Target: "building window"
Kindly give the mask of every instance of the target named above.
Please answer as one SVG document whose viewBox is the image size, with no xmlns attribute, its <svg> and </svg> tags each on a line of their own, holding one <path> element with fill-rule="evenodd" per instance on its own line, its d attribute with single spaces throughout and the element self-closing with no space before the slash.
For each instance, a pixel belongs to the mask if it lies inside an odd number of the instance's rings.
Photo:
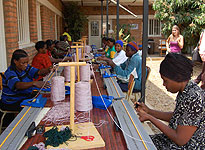
<svg viewBox="0 0 205 150">
<path fill-rule="evenodd" d="M 91 24 L 91 36 L 99 36 L 99 22 L 97 21 L 92 21 Z"/>
<path fill-rule="evenodd" d="M 153 19 L 149 19 L 149 36 L 161 36 L 161 22 L 159 20 Z"/>
<path fill-rule="evenodd" d="M 22 45 L 30 43 L 30 39 L 29 26 L 29 22 L 28 5 L 28 0 L 17 0 L 17 10 L 18 26 L 19 41 L 19 45 Z"/>
</svg>

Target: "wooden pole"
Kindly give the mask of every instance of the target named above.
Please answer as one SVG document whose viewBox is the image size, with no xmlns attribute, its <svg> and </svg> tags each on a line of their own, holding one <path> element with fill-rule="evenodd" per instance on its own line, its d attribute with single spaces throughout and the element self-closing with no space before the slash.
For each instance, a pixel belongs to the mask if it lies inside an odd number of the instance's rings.
<svg viewBox="0 0 205 150">
<path fill-rule="evenodd" d="M 71 66 L 70 73 L 70 128 L 73 134 L 75 132 L 74 125 L 74 116 L 75 100 L 75 66 Z"/>
<path fill-rule="evenodd" d="M 76 61 L 79 62 L 79 58 L 78 49 L 78 44 L 76 44 L 77 48 L 76 46 Z M 77 81 L 79 82 L 80 81 L 80 77 L 79 66 L 77 66 Z"/>
</svg>

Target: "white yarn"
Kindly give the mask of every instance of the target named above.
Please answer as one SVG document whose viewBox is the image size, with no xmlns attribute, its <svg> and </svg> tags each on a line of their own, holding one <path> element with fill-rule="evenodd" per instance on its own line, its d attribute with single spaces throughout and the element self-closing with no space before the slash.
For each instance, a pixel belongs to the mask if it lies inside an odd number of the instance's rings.
<svg viewBox="0 0 205 150">
<path fill-rule="evenodd" d="M 43 119 L 41 120 L 44 121 L 45 121 L 45 125 L 49 126 L 50 125 L 54 124 L 55 125 L 62 125 L 64 121 L 65 122 L 68 122 L 70 118 L 70 103 L 68 102 L 61 102 L 51 108 L 47 113 Z"/>
<path fill-rule="evenodd" d="M 92 107 L 92 102 L 91 91 L 90 82 L 83 82 L 81 81 L 75 84 L 75 107 L 77 111 L 87 111 L 91 110 L 93 106 Z"/>
<path fill-rule="evenodd" d="M 64 84 L 65 78 L 62 76 L 56 76 L 52 78 L 51 91 L 51 100 L 55 103 L 61 101 L 65 99 L 65 82 Z"/>
<path fill-rule="evenodd" d="M 87 45 L 85 47 L 85 53 L 90 53 L 92 49 L 91 46 Z"/>
<path fill-rule="evenodd" d="M 91 73 L 90 68 L 90 64 L 86 64 L 85 66 L 81 66 L 79 67 L 80 69 L 80 79 L 81 81 L 85 81 L 89 82 L 90 80 L 90 73 L 91 75 L 90 71 Z"/>
</svg>

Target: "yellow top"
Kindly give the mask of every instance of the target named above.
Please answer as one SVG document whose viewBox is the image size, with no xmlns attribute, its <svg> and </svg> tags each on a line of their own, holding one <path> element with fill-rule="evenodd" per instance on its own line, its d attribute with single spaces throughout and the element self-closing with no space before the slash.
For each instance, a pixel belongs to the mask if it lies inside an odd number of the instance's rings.
<svg viewBox="0 0 205 150">
<path fill-rule="evenodd" d="M 64 32 L 63 35 L 66 35 L 68 39 L 68 41 L 72 41 L 71 36 L 66 32 Z"/>
</svg>

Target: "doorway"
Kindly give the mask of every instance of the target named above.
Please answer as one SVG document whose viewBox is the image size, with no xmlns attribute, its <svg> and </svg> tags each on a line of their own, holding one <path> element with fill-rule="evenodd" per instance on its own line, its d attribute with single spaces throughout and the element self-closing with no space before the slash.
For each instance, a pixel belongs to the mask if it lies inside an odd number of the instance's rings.
<svg viewBox="0 0 205 150">
<path fill-rule="evenodd" d="M 96 45 L 97 48 L 100 48 L 101 46 L 101 38 L 104 36 L 106 36 L 106 21 L 103 21 L 103 35 L 101 35 L 101 22 L 100 18 L 99 20 L 95 19 L 97 20 L 92 19 L 94 20 L 89 20 L 89 24 L 88 28 L 89 32 L 88 31 L 89 35 L 89 45 Z M 110 21 L 109 19 L 108 26 L 108 30 L 111 31 L 110 29 L 112 29 L 111 19 Z"/>
</svg>

